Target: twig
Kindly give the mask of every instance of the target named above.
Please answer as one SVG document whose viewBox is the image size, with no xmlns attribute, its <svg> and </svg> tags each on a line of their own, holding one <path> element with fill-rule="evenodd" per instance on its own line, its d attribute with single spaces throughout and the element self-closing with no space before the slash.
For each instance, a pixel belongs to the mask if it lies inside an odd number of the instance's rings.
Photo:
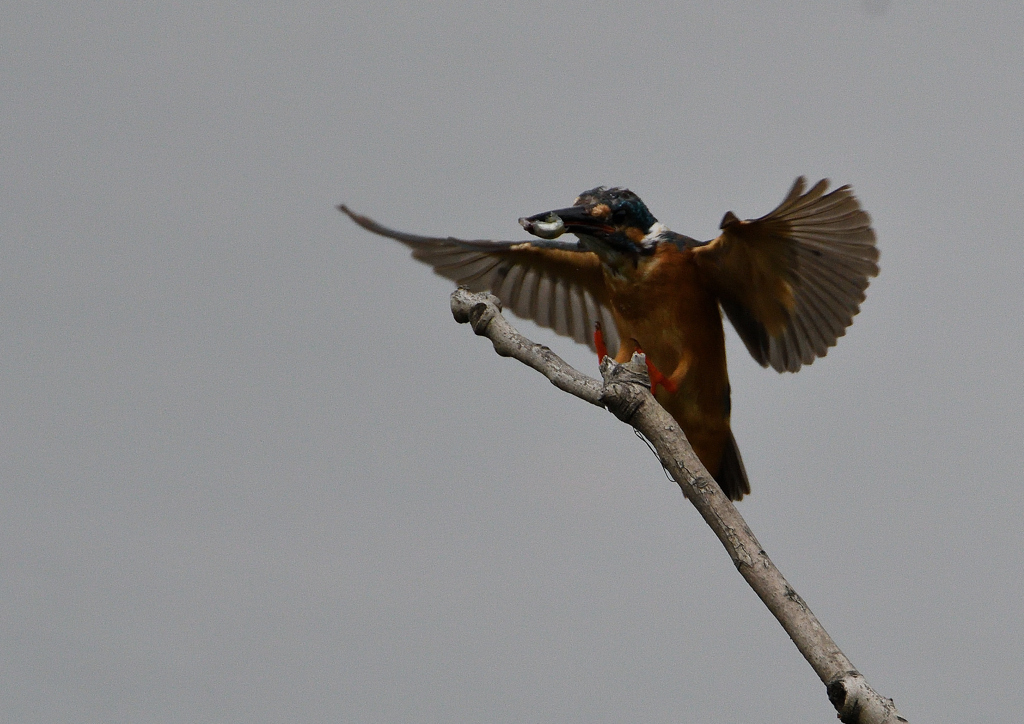
<svg viewBox="0 0 1024 724">
<path fill-rule="evenodd" d="M 824 684 L 829 698 L 843 724 L 891 724 L 908 721 L 899 715 L 893 701 L 876 693 L 829 636 L 810 609 L 773 564 L 738 511 L 697 458 L 678 424 L 650 395 L 647 371 L 642 355 L 634 355 L 630 363 L 619 365 L 606 356 L 601 365 L 603 383 L 580 373 L 548 349 L 525 338 L 503 318 L 499 299 L 489 294 L 474 294 L 461 287 L 451 295 L 451 308 L 456 321 L 471 324 L 476 334 L 490 339 L 499 355 L 512 357 L 544 374 L 554 385 L 590 403 L 604 407 L 644 435 L 652 443 L 659 459 L 724 545 L 742 576 L 781 624 Z"/>
</svg>

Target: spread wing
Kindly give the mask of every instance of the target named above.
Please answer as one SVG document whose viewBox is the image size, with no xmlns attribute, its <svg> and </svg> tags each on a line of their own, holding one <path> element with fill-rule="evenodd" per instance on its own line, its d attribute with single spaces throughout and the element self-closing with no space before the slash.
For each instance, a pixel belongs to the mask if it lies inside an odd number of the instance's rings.
<svg viewBox="0 0 1024 724">
<path fill-rule="evenodd" d="M 848 185 L 826 194 L 828 180 L 822 180 L 805 193 L 805 178 L 798 178 L 785 200 L 772 212 L 756 220 L 740 221 L 731 211 L 722 219 L 722 235 L 705 245 L 694 249 L 694 257 L 706 281 L 717 291 L 721 305 L 755 360 L 780 372 L 795 371 L 826 353 L 851 323 L 863 301 L 870 278 L 878 274 L 878 253 L 868 214 L 862 210 Z"/>
<path fill-rule="evenodd" d="M 413 250 L 413 257 L 432 266 L 435 272 L 473 291 L 489 291 L 497 296 L 505 307 L 519 316 L 594 348 L 593 332 L 596 322 L 601 322 L 606 345 L 614 357 L 619 341 L 614 319 L 608 307 L 608 295 L 598 256 L 582 249 L 577 242 L 558 239 L 514 242 L 510 241 L 462 240 L 451 237 L 427 237 L 396 231 L 354 212 L 343 205 L 339 209 L 368 231 L 402 242 Z"/>
</svg>

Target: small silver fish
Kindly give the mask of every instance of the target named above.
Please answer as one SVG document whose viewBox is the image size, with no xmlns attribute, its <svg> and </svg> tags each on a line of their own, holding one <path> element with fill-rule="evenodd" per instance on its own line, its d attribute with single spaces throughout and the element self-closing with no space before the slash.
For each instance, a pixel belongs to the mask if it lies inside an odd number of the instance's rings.
<svg viewBox="0 0 1024 724">
<path fill-rule="evenodd" d="M 527 232 L 544 239 L 553 239 L 558 237 L 564 233 L 565 229 L 565 225 L 562 219 L 554 214 L 549 214 L 544 220 L 538 221 L 531 221 L 524 217 L 519 219 L 519 222 Z"/>
</svg>

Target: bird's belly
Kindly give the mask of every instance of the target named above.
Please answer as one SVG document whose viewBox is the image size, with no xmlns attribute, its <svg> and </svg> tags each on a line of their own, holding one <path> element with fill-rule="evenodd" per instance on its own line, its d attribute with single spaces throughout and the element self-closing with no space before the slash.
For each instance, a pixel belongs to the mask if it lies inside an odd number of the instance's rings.
<svg viewBox="0 0 1024 724">
<path fill-rule="evenodd" d="M 698 285 L 676 277 L 671 284 L 643 284 L 621 289 L 611 299 L 621 342 L 616 361 L 625 362 L 640 348 L 653 365 L 674 384 L 675 392 L 658 385 L 654 396 L 679 423 L 698 456 L 712 474 L 716 476 L 729 434 L 730 400 L 722 321 L 716 298 Z"/>
<path fill-rule="evenodd" d="M 634 351 L 641 349 L 647 357 L 663 374 L 671 379 L 686 397 L 703 397 L 698 393 L 709 386 L 720 387 L 728 383 L 725 357 L 724 334 L 721 315 L 714 300 L 702 300 L 702 304 L 690 304 L 687 299 L 657 300 L 642 314 L 635 314 L 612 303 L 621 342 L 617 361 L 627 361 Z"/>
</svg>

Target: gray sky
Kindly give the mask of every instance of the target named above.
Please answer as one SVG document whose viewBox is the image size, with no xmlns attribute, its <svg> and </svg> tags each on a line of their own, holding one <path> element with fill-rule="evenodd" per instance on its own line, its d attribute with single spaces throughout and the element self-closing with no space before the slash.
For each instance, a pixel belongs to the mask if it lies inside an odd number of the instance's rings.
<svg viewBox="0 0 1024 724">
<path fill-rule="evenodd" d="M 394 4 L 380 3 L 271 4 L 6 3 L 0 24 L 0 497 L 0 719 L 12 722 L 700 722 L 833 721 L 823 687 L 645 447 L 609 414 L 570 398 L 450 320 L 447 282 L 409 258 L 405 249 L 360 231 L 332 208 L 339 201 L 410 232 L 520 238 L 517 217 L 564 205 L 595 184 L 629 185 L 671 229 L 710 239 L 724 211 L 758 217 L 780 201 L 797 174 L 852 184 L 876 224 L 883 267 L 855 324 L 828 357 L 793 376 L 760 369 L 730 335 L 734 427 L 755 492 L 740 507 L 769 553 L 869 681 L 915 722 L 1015 722 L 1024 703 L 1024 553 L 1022 467 L 1024 256 L 1018 219 L 1024 184 L 1024 6 L 1019 2 L 829 2 Z M 587 350 L 522 322 L 521 329 L 592 374 L 597 362 Z"/>
</svg>

